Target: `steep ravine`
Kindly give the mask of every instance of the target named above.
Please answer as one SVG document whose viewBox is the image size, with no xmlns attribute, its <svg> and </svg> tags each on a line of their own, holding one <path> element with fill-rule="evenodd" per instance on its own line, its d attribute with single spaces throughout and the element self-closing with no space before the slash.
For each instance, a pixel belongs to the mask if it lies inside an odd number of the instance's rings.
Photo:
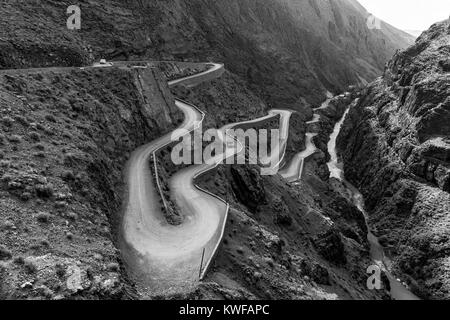
<svg viewBox="0 0 450 320">
<path fill-rule="evenodd" d="M 343 164 L 339 162 L 338 152 L 336 146 L 336 142 L 345 120 L 352 107 L 359 101 L 357 100 L 348 107 L 341 120 L 336 124 L 332 134 L 328 143 L 328 149 L 331 159 L 327 164 L 330 171 L 330 178 L 338 180 L 341 183 L 344 190 L 339 190 L 349 196 L 354 205 L 364 214 L 368 230 L 367 239 L 370 245 L 370 254 L 373 261 L 386 275 L 389 282 L 390 296 L 395 300 L 418 300 L 417 296 L 410 292 L 405 285 L 398 280 L 391 272 L 391 264 L 390 259 L 386 255 L 383 248 L 380 244 L 378 239 L 371 231 L 367 221 L 368 217 L 365 208 L 364 199 L 361 193 L 350 183 L 345 178 L 345 174 L 343 168 Z M 337 183 L 332 181 L 332 183 Z"/>
<path fill-rule="evenodd" d="M 448 20 L 434 25 L 419 37 L 415 45 L 397 54 L 388 64 L 383 76 L 378 79 L 361 92 L 361 98 L 355 107 L 351 109 L 341 131 L 337 143 L 345 167 L 345 178 L 358 188 L 364 196 L 370 225 L 391 258 L 393 271 L 407 283 L 415 294 L 424 299 L 448 299 L 450 295 L 450 202 L 450 139 L 450 76 L 450 24 Z"/>
</svg>

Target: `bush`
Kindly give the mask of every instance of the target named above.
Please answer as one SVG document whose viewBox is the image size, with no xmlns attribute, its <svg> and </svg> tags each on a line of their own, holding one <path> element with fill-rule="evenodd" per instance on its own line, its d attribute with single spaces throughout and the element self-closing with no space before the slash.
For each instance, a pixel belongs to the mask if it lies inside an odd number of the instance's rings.
<svg viewBox="0 0 450 320">
<path fill-rule="evenodd" d="M 44 247 L 48 247 L 46 248 L 50 247 L 50 244 L 48 240 L 44 239 L 43 238 L 40 242 L 40 245 Z"/>
<path fill-rule="evenodd" d="M 8 140 L 12 143 L 21 143 L 22 141 L 22 137 L 19 135 L 13 135 L 9 137 Z"/>
<path fill-rule="evenodd" d="M 51 215 L 49 213 L 45 212 L 39 212 L 36 217 L 37 221 L 41 223 L 48 223 L 50 221 Z"/>
<path fill-rule="evenodd" d="M 73 212 L 69 212 L 68 214 L 67 212 L 67 218 L 72 221 L 76 221 L 78 217 L 78 215 L 77 214 Z"/>
<path fill-rule="evenodd" d="M 19 123 L 26 127 L 30 126 L 29 125 L 29 124 L 26 118 L 22 116 L 18 115 L 13 118 Z"/>
<path fill-rule="evenodd" d="M 40 140 L 40 135 L 36 132 L 31 132 L 29 135 L 30 138 L 34 141 L 39 142 Z"/>
<path fill-rule="evenodd" d="M 37 268 L 35 264 L 32 261 L 25 259 L 23 266 L 24 266 L 25 270 L 27 273 L 32 274 L 37 272 Z"/>
<path fill-rule="evenodd" d="M 43 185 L 37 185 L 35 188 L 37 196 L 41 198 L 50 198 L 52 197 L 54 192 L 53 190 L 53 186 L 49 184 Z"/>
<path fill-rule="evenodd" d="M 63 201 L 57 201 L 55 204 L 55 208 L 58 209 L 66 209 L 68 205 L 67 202 Z"/>
<path fill-rule="evenodd" d="M 0 167 L 5 168 L 9 167 L 11 163 L 9 160 L 1 160 L 0 163 Z"/>
<path fill-rule="evenodd" d="M 45 150 L 45 146 L 43 144 L 39 143 L 35 145 L 34 148 L 38 150 L 43 151 Z"/>
<path fill-rule="evenodd" d="M 439 61 L 439 64 L 442 69 L 446 72 L 450 72 L 450 59 L 445 59 L 447 60 L 443 60 Z"/>
<path fill-rule="evenodd" d="M 284 213 L 279 213 L 281 214 L 276 214 L 274 218 L 274 223 L 278 225 L 285 226 L 291 226 L 293 222 L 293 221 L 292 217 L 288 214 Z"/>
<path fill-rule="evenodd" d="M 65 181 L 67 182 L 72 181 L 76 180 L 75 179 L 75 176 L 72 171 L 68 170 L 64 171 L 61 175 L 61 178 Z"/>
<path fill-rule="evenodd" d="M 53 136 L 55 133 L 54 131 L 48 128 L 45 128 L 44 130 L 45 134 L 49 136 Z"/>
<path fill-rule="evenodd" d="M 45 158 L 46 156 L 47 155 L 43 152 L 36 152 L 38 153 L 34 153 L 34 157 L 41 158 Z"/>
<path fill-rule="evenodd" d="M 13 125 L 14 121 L 11 117 L 7 116 L 6 116 L 1 119 L 3 120 L 1 120 L 3 124 L 7 127 L 11 127 Z"/>
<path fill-rule="evenodd" d="M 15 227 L 14 223 L 8 220 L 6 221 L 5 221 L 1 227 L 1 229 L 8 230 L 14 230 L 15 228 Z"/>
<path fill-rule="evenodd" d="M 57 122 L 55 117 L 53 115 L 47 114 L 45 117 L 46 120 L 51 122 L 55 123 Z"/>
<path fill-rule="evenodd" d="M 0 260 L 8 260 L 12 258 L 12 255 L 10 251 L 5 247 L 0 245 Z"/>
<path fill-rule="evenodd" d="M 55 271 L 56 275 L 60 278 L 63 278 L 65 276 L 66 272 L 66 268 L 62 264 L 58 263 L 55 266 Z"/>
<path fill-rule="evenodd" d="M 13 260 L 14 264 L 19 265 L 23 265 L 25 261 L 25 259 L 21 256 L 15 256 Z"/>
<path fill-rule="evenodd" d="M 32 194 L 28 192 L 25 192 L 21 194 L 20 198 L 21 200 L 27 202 L 25 201 L 29 201 L 32 197 Z"/>
<path fill-rule="evenodd" d="M 115 263 L 109 263 L 107 266 L 107 270 L 113 272 L 118 272 L 120 271 L 120 267 L 119 264 Z"/>
</svg>

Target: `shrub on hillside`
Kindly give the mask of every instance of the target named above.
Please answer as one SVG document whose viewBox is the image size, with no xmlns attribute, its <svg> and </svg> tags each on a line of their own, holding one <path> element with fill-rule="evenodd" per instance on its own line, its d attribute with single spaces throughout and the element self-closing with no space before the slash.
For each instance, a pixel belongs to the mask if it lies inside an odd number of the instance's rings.
<svg viewBox="0 0 450 320">
<path fill-rule="evenodd" d="M 6 127 L 11 127 L 13 125 L 14 121 L 11 117 L 7 116 L 6 116 L 2 118 L 1 121 Z"/>
<path fill-rule="evenodd" d="M 14 118 L 16 121 L 26 127 L 30 126 L 29 125 L 29 124 L 26 118 L 20 115 L 16 115 Z"/>
<path fill-rule="evenodd" d="M 15 143 L 17 144 L 22 142 L 22 137 L 19 135 L 11 135 L 8 139 L 11 143 Z"/>
<path fill-rule="evenodd" d="M 35 187 L 35 190 L 38 197 L 43 198 L 50 198 L 52 197 L 54 192 L 53 187 L 51 184 L 40 184 Z"/>
<path fill-rule="evenodd" d="M 39 133 L 35 132 L 31 132 L 29 135 L 30 138 L 34 141 L 38 142 L 40 141 L 40 137 Z"/>
<path fill-rule="evenodd" d="M 45 212 L 39 212 L 36 216 L 36 220 L 41 223 L 48 223 L 50 221 L 51 215 L 49 213 Z"/>
<path fill-rule="evenodd" d="M 8 260 L 12 258 L 12 255 L 10 251 L 5 247 L 0 245 L 0 260 Z"/>
</svg>

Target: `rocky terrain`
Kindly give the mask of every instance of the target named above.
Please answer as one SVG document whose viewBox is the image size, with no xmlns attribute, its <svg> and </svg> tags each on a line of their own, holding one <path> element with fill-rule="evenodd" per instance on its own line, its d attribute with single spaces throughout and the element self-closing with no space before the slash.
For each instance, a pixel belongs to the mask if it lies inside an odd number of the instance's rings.
<svg viewBox="0 0 450 320">
<path fill-rule="evenodd" d="M 386 293 L 382 291 L 367 291 L 365 285 L 366 278 L 365 273 L 366 265 L 370 264 L 366 239 L 367 232 L 362 214 L 344 199 L 329 190 L 326 184 L 313 177 L 304 184 L 294 188 L 278 177 L 261 177 L 255 167 L 220 167 L 217 172 L 203 176 L 199 182 L 201 186 L 214 192 L 228 201 L 232 206 L 222 247 L 212 269 L 197 293 L 204 298 L 251 298 L 274 299 L 379 299 Z"/>
<path fill-rule="evenodd" d="M 180 118 L 164 78 L 156 69 L 141 71 L 122 69 L 74 71 L 0 74 L 0 199 L 0 297 L 61 299 L 78 298 L 122 298 L 130 296 L 132 291 L 121 265 L 120 253 L 116 247 L 124 189 L 122 175 L 129 153 L 139 146 L 158 137 L 172 127 Z M 151 99 L 151 106 L 145 102 Z"/>
<path fill-rule="evenodd" d="M 148 69 L 132 69 L 124 66 L 105 69 L 0 70 L 0 298 L 41 299 L 109 299 L 142 297 L 129 277 L 117 246 L 125 191 L 123 173 L 130 152 L 170 131 L 180 123 L 182 116 L 174 105 L 174 95 L 193 103 L 206 112 L 205 128 L 262 116 L 271 108 L 289 108 L 297 112 L 292 115 L 287 158 L 304 149 L 305 134 L 314 109 L 324 100 L 326 91 L 341 92 L 351 84 L 362 84 L 380 75 L 387 59 L 398 49 L 407 47 L 413 38 L 384 23 L 382 30 L 370 30 L 366 24 L 367 12 L 354 0 L 325 1 L 259 0 L 204 1 L 200 0 L 112 1 L 82 0 L 82 30 L 68 31 L 65 25 L 68 1 L 10 1 L 0 2 L 3 18 L 0 22 L 0 69 L 85 66 L 101 58 L 120 60 L 167 60 L 224 62 L 228 71 L 219 79 L 191 88 L 177 87 L 171 93 L 165 83 L 169 80 L 203 71 L 202 67 L 189 67 L 185 64 L 155 63 Z M 224 241 L 211 272 L 195 291 L 186 295 L 154 298 L 186 298 L 347 299 L 387 299 L 386 291 L 366 290 L 366 267 L 370 264 L 367 230 L 362 213 L 328 185 L 326 142 L 335 122 L 341 117 L 350 98 L 335 98 L 323 115 L 315 142 L 320 150 L 306 165 L 305 181 L 293 187 L 278 177 L 261 177 L 254 166 L 224 166 L 199 178 L 198 184 L 229 201 L 231 208 Z M 418 164 L 433 168 L 428 184 L 446 194 L 445 153 L 434 152 L 445 140 L 411 151 L 411 171 Z M 420 139 L 434 140 L 433 123 L 441 121 L 432 115 L 446 106 L 437 105 L 423 111 L 431 117 L 420 126 Z M 168 181 L 173 168 L 163 171 L 163 180 Z M 446 70 L 448 62 L 442 61 L 437 70 Z"/>
<path fill-rule="evenodd" d="M 116 248 L 123 192 L 122 172 L 127 156 L 134 148 L 162 134 L 180 120 L 163 78 L 155 68 L 147 72 L 120 68 L 108 70 L 77 70 L 14 74 L 7 72 L 2 77 L 2 155 L 1 168 L 2 194 L 1 291 L 3 297 L 60 299 L 77 298 L 127 298 L 136 296 L 133 283 L 129 281 Z M 369 261 L 366 230 L 361 213 L 344 199 L 334 193 L 311 172 L 312 182 L 294 189 L 278 177 L 261 177 L 253 167 L 221 167 L 217 172 L 202 176 L 200 184 L 228 200 L 232 207 L 226 238 L 212 273 L 189 298 L 278 298 L 305 299 L 380 298 L 383 294 L 365 290 L 365 266 Z M 207 127 L 219 125 L 225 119 L 213 109 L 237 98 L 235 108 L 227 110 L 230 121 L 245 120 L 249 115 L 236 113 L 245 106 L 257 116 L 264 115 L 268 107 L 231 74 L 225 74 L 221 79 L 192 89 L 177 88 L 177 95 L 195 95 L 208 115 Z M 291 124 L 293 136 L 287 148 L 302 150 L 305 119 L 298 115 Z M 189 71 L 165 65 L 165 74 L 172 74 L 177 70 L 184 74 Z M 76 90 L 66 90 L 78 86 Z"/>
<path fill-rule="evenodd" d="M 383 76 L 371 84 L 363 91 L 358 105 L 351 110 L 338 141 L 345 167 L 346 178 L 361 190 L 365 197 L 371 223 L 383 246 L 387 248 L 392 260 L 392 268 L 408 283 L 416 294 L 422 298 L 449 299 L 450 292 L 450 159 L 450 22 L 446 21 L 434 25 L 419 37 L 415 45 L 395 55 L 387 67 Z"/>
</svg>

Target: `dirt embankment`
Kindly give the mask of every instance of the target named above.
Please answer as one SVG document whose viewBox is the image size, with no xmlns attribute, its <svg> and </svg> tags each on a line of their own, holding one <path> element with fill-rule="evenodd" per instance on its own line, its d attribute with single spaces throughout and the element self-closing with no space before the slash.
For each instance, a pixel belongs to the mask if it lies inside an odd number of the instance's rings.
<svg viewBox="0 0 450 320">
<path fill-rule="evenodd" d="M 160 136 L 175 126 L 182 119 L 165 81 L 157 69 L 135 70 L 113 68 L 12 75 L 0 75 L 0 261 L 0 287 L 4 298 L 43 298 L 47 299 L 88 298 L 126 298 L 133 294 L 121 264 L 120 253 L 115 247 L 117 230 L 120 226 L 120 214 L 124 192 L 122 173 L 129 155 L 136 148 Z"/>
<path fill-rule="evenodd" d="M 433 26 L 417 40 L 416 44 L 405 51 L 396 54 L 388 66 L 384 75 L 362 92 L 360 102 L 349 114 L 338 140 L 338 145 L 345 163 L 346 178 L 360 189 L 365 196 L 367 208 L 370 214 L 370 222 L 381 243 L 393 258 L 394 269 L 411 287 L 416 294 L 423 298 L 446 299 L 450 297 L 449 257 L 450 253 L 450 139 L 450 98 L 449 56 L 450 52 L 450 25 L 448 21 Z"/>
</svg>

